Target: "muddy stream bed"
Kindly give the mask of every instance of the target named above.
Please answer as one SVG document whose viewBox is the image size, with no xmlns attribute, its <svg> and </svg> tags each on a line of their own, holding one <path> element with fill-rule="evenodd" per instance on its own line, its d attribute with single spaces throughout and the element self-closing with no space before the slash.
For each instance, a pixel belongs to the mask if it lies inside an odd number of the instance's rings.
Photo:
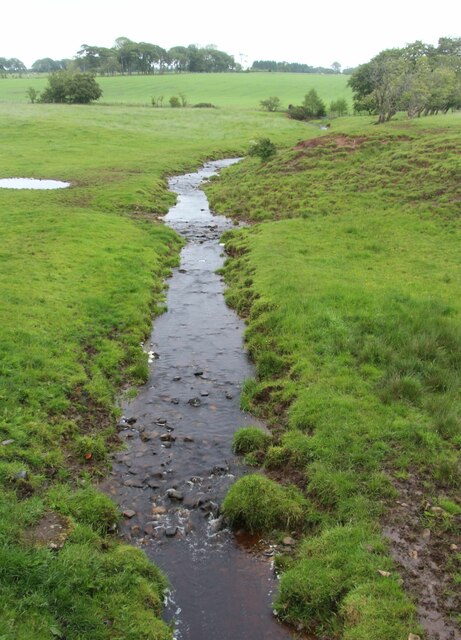
<svg viewBox="0 0 461 640">
<path fill-rule="evenodd" d="M 145 346 L 151 363 L 149 379 L 135 399 L 124 404 L 118 433 L 128 447 L 115 456 L 112 475 L 105 488 L 116 500 L 125 514 L 121 533 L 132 543 L 144 549 L 150 559 L 165 571 L 171 586 L 164 617 L 175 624 L 175 639 L 188 640 L 282 640 L 292 638 L 290 631 L 273 616 L 271 604 L 277 585 L 272 566 L 273 548 L 261 540 L 256 549 L 224 527 L 219 512 L 219 505 L 232 482 L 247 471 L 231 451 L 233 433 L 238 427 L 257 423 L 254 418 L 239 409 L 239 396 L 242 382 L 254 373 L 243 345 L 244 324 L 224 302 L 222 278 L 215 273 L 224 261 L 220 236 L 234 224 L 225 217 L 211 215 L 201 183 L 236 160 L 209 162 L 198 172 L 169 179 L 170 189 L 178 195 L 178 201 L 165 217 L 165 222 L 188 241 L 181 253 L 181 264 L 168 282 L 167 311 L 156 320 L 150 339 Z"/>
</svg>

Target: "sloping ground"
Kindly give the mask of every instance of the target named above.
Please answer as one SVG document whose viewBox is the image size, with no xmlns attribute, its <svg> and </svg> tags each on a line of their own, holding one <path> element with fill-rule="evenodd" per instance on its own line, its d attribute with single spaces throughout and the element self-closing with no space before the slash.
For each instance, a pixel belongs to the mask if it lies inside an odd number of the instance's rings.
<svg viewBox="0 0 461 640">
<path fill-rule="evenodd" d="M 276 607 L 282 617 L 322 636 L 358 640 L 407 640 L 412 633 L 434 639 L 459 638 L 461 564 L 460 429 L 461 338 L 460 309 L 461 117 L 423 119 L 417 123 L 397 122 L 381 127 L 366 125 L 366 119 L 337 120 L 327 135 L 304 141 L 280 153 L 266 165 L 252 159 L 234 167 L 207 188 L 214 208 L 247 220 L 268 222 L 235 232 L 226 239 L 228 300 L 248 320 L 247 342 L 259 376 L 246 384 L 243 402 L 273 423 L 273 443 L 252 459 L 261 461 L 267 472 L 283 483 L 297 482 L 311 506 L 295 557 L 280 560 L 284 571 Z"/>
</svg>

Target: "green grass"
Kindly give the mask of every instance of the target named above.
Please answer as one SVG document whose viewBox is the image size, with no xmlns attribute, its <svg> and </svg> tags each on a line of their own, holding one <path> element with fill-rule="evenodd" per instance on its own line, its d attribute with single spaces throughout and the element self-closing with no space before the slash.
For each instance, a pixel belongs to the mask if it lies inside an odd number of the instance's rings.
<svg viewBox="0 0 461 640">
<path fill-rule="evenodd" d="M 281 108 L 286 109 L 289 104 L 300 104 L 308 91 L 314 87 L 328 106 L 333 99 L 345 98 L 352 109 L 352 92 L 347 86 L 348 77 L 340 75 L 296 74 L 282 73 L 221 73 L 219 74 L 171 74 L 148 76 L 134 76 L 98 77 L 97 81 L 103 90 L 103 95 L 100 102 L 106 104 L 134 104 L 151 106 L 152 97 L 164 96 L 164 108 L 169 108 L 168 100 L 172 96 L 184 93 L 189 105 L 205 102 L 213 104 L 218 107 L 232 107 L 239 110 L 260 108 L 260 101 L 271 96 L 278 96 L 281 100 Z M 32 86 L 39 92 L 48 84 L 45 77 L 0 79 L 0 102 L 28 102 L 27 89 Z"/>
<path fill-rule="evenodd" d="M 198 167 L 204 159 L 244 153 L 252 137 L 271 134 L 279 141 L 299 138 L 299 127 L 282 116 L 253 112 L 245 115 L 227 110 L 160 110 L 132 107 L 77 106 L 0 104 L 3 155 L 0 159 L 0 177 L 54 178 L 71 181 L 71 188 L 57 192 L 0 190 L 0 213 L 2 232 L 0 283 L 0 442 L 14 441 L 0 447 L 0 600 L 1 638 L 11 640 L 134 638 L 161 640 L 171 637 L 171 632 L 159 619 L 165 580 L 140 551 L 119 545 L 109 530 L 119 516 L 112 502 L 87 486 L 90 479 L 106 473 L 116 413 L 116 395 L 122 384 L 145 380 L 148 359 L 139 346 L 150 330 L 151 317 L 162 310 L 164 278 L 176 262 L 181 243 L 175 234 L 157 220 L 175 200 L 166 190 L 166 176 Z M 69 535 L 61 551 L 33 544 L 27 532 L 48 513 L 59 513 L 69 524 Z"/>
<path fill-rule="evenodd" d="M 460 145 L 461 117 L 457 115 L 413 121 L 400 120 L 378 128 L 367 117 L 336 120 L 321 141 L 283 149 L 267 164 L 251 158 L 231 168 L 206 188 L 213 206 L 220 212 L 263 223 L 228 235 L 225 244 L 230 257 L 225 268 L 228 301 L 247 319 L 246 343 L 257 368 L 257 379 L 245 383 L 243 405 L 268 419 L 275 428 L 273 442 L 261 463 L 278 479 L 294 478 L 322 516 L 315 533 L 307 539 L 283 580 L 277 607 L 281 617 L 343 637 L 366 640 L 372 637 L 406 639 L 414 627 L 414 613 L 394 580 L 387 590 L 373 577 L 374 565 L 365 553 L 356 561 L 347 545 L 336 542 L 333 566 L 320 548 L 323 541 L 352 525 L 365 546 L 373 546 L 372 537 L 397 493 L 392 478 L 415 480 L 431 503 L 438 500 L 448 508 L 447 517 L 436 519 L 439 535 L 448 530 L 459 504 L 461 425 L 460 241 L 461 237 Z M 318 589 L 320 600 L 307 609 L 306 598 Z M 336 578 L 328 573 L 337 565 Z M 427 526 L 423 515 L 419 527 Z"/>
</svg>

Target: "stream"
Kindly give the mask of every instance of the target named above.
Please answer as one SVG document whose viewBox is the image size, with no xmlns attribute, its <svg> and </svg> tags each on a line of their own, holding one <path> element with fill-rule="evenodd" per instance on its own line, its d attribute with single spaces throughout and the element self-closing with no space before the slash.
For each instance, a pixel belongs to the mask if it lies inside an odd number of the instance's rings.
<svg viewBox="0 0 461 640">
<path fill-rule="evenodd" d="M 272 565 L 274 550 L 267 542 L 258 540 L 256 547 L 242 534 L 236 536 L 223 526 L 218 507 L 232 482 L 249 470 L 231 452 L 233 433 L 239 427 L 258 422 L 239 408 L 240 387 L 245 379 L 254 374 L 243 345 L 244 324 L 224 302 L 222 280 L 216 272 L 223 264 L 222 232 L 234 226 L 231 220 L 211 214 L 201 183 L 237 159 L 206 163 L 198 172 L 169 179 L 170 190 L 178 195 L 177 203 L 164 218 L 165 222 L 187 240 L 181 254 L 181 263 L 168 282 L 167 311 L 157 318 L 149 341 L 144 346 L 151 362 L 149 379 L 135 399 L 125 402 L 122 408 L 124 416 L 118 425 L 120 438 L 126 442 L 127 448 L 115 455 L 111 479 L 106 484 L 106 489 L 115 498 L 125 516 L 121 529 L 124 537 L 144 550 L 150 559 L 164 571 L 171 586 L 165 609 L 165 619 L 175 624 L 175 639 L 184 640 L 288 640 L 292 633 L 273 616 L 271 605 L 277 584 Z"/>
</svg>

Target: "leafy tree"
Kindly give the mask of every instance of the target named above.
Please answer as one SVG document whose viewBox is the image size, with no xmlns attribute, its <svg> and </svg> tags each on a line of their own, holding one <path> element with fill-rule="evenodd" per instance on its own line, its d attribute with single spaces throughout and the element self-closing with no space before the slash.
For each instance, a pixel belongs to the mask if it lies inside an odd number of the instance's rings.
<svg viewBox="0 0 461 640">
<path fill-rule="evenodd" d="M 332 69 L 334 73 L 338 74 L 341 73 L 341 64 L 338 62 L 336 61 L 332 63 L 331 68 Z"/>
<path fill-rule="evenodd" d="M 311 89 L 305 97 L 303 102 L 303 106 L 306 112 L 307 117 L 315 118 L 322 117 L 326 116 L 326 108 L 324 102 L 320 98 L 317 93 L 315 89 Z"/>
<path fill-rule="evenodd" d="M 407 64 L 399 49 L 391 49 L 382 52 L 373 58 L 370 62 L 360 66 L 351 76 L 349 83 L 354 93 L 354 109 L 359 112 L 365 110 L 378 114 L 378 122 L 382 123 L 390 119 L 399 109 L 402 97 L 405 90 Z"/>
<path fill-rule="evenodd" d="M 41 73 L 48 73 L 61 70 L 65 68 L 63 65 L 63 61 L 54 60 L 50 58 L 37 59 L 32 65 L 31 68 L 34 72 Z"/>
<path fill-rule="evenodd" d="M 329 108 L 330 113 L 336 116 L 341 117 L 347 115 L 348 111 L 348 105 L 346 99 L 338 99 L 331 102 L 330 105 L 330 110 Z"/>
<path fill-rule="evenodd" d="M 279 97 L 275 96 L 272 96 L 268 98 L 260 101 L 260 104 L 263 109 L 269 112 L 274 112 L 278 110 L 281 102 Z"/>
<path fill-rule="evenodd" d="M 46 103 L 86 104 L 98 99 L 102 96 L 102 91 L 92 74 L 87 73 L 64 71 L 59 71 L 51 74 L 48 79 L 48 85 L 42 93 L 40 101 Z"/>
<path fill-rule="evenodd" d="M 259 140 L 252 143 L 249 149 L 248 154 L 251 156 L 256 156 L 260 158 L 262 162 L 266 162 L 272 157 L 276 154 L 276 148 L 275 144 L 271 142 L 270 138 L 260 138 Z"/>
</svg>

